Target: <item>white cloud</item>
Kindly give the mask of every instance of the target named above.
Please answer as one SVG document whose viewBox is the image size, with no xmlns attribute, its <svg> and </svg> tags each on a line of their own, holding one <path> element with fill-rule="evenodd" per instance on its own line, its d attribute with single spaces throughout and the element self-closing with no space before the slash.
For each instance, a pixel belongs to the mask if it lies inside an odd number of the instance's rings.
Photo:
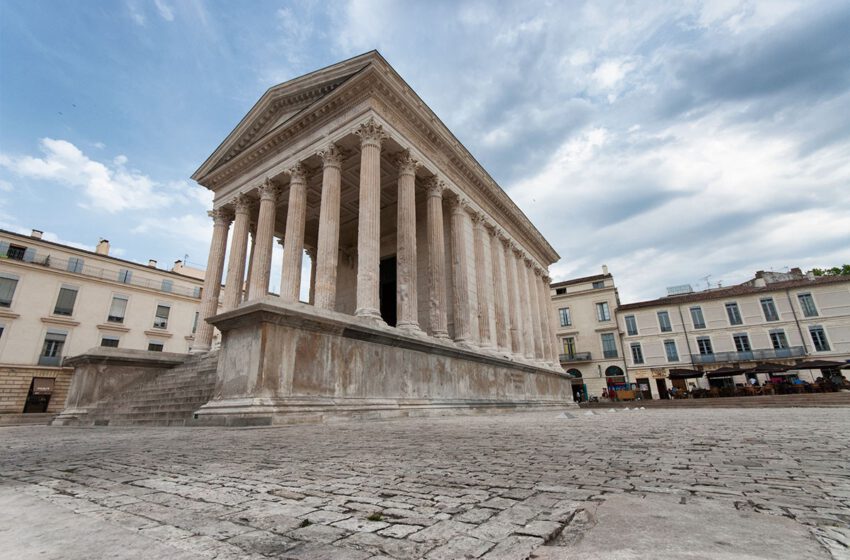
<svg viewBox="0 0 850 560">
<path fill-rule="evenodd" d="M 132 229 L 133 234 L 155 234 L 164 238 L 170 239 L 172 244 L 178 247 L 184 247 L 191 243 L 197 246 L 204 246 L 207 250 L 212 234 L 212 221 L 202 213 L 196 213 L 167 217 L 153 216 L 142 219 L 137 226 Z"/>
<path fill-rule="evenodd" d="M 163 19 L 170 22 L 174 20 L 174 15 L 172 7 L 167 4 L 164 0 L 154 0 L 154 2 L 158 12 Z"/>
<path fill-rule="evenodd" d="M 0 167 L 5 167 L 24 179 L 43 180 L 78 189 L 82 194 L 81 206 L 111 213 L 133 210 L 144 210 L 162 207 L 177 202 L 183 204 L 200 204 L 207 208 L 211 202 L 210 196 L 202 192 L 200 188 L 181 181 L 167 184 L 160 184 L 138 170 L 127 168 L 128 158 L 119 154 L 108 164 L 91 159 L 69 141 L 44 138 L 40 143 L 43 157 L 0 155 Z"/>
<path fill-rule="evenodd" d="M 146 26 L 146 18 L 144 14 L 139 7 L 136 2 L 131 0 L 126 3 L 126 4 L 130 17 L 133 21 L 135 23 L 140 26 Z"/>
</svg>

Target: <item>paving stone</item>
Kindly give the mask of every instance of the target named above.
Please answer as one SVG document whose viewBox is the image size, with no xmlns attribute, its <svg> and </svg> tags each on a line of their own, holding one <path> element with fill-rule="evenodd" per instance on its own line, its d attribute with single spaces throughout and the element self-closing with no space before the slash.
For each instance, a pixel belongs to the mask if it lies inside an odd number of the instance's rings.
<svg viewBox="0 0 850 560">
<path fill-rule="evenodd" d="M 333 526 L 350 531 L 363 532 L 369 533 L 377 531 L 386 527 L 390 524 L 379 521 L 371 521 L 352 517 L 332 524 Z"/>
<path fill-rule="evenodd" d="M 409 560 L 415 560 L 423 558 L 425 554 L 429 549 L 433 548 L 433 544 L 383 537 L 373 533 L 356 533 L 336 543 L 341 546 L 364 548 L 375 553 L 382 553 L 394 558 Z"/>
<path fill-rule="evenodd" d="M 296 545 L 298 542 L 285 538 L 278 534 L 267 531 L 253 531 L 239 535 L 228 540 L 227 543 L 249 552 L 254 552 L 268 556 L 277 556 Z"/>
<path fill-rule="evenodd" d="M 411 540 L 420 542 L 433 541 L 444 542 L 458 535 L 467 533 L 475 529 L 475 525 L 448 520 L 444 520 L 413 534 L 409 537 Z"/>
<path fill-rule="evenodd" d="M 533 550 L 537 547 L 543 544 L 543 539 L 535 537 L 517 536 L 513 536 L 499 542 L 492 550 L 482 557 L 486 560 L 523 560 L 527 559 Z"/>
<path fill-rule="evenodd" d="M 329 544 L 334 542 L 349 535 L 350 531 L 326 525 L 310 525 L 293 530 L 286 534 L 291 537 L 303 541 Z"/>
<path fill-rule="evenodd" d="M 394 524 L 382 530 L 378 531 L 378 534 L 383 536 L 397 538 L 403 538 L 422 529 L 424 527 L 417 525 Z"/>
<path fill-rule="evenodd" d="M 364 560 L 372 556 L 370 553 L 363 551 L 323 544 L 306 543 L 308 544 L 299 545 L 283 553 L 280 557 L 284 560 Z"/>
<path fill-rule="evenodd" d="M 478 558 L 495 546 L 494 543 L 468 536 L 458 536 L 451 539 L 446 543 L 436 548 L 427 554 L 427 559 L 440 560 L 454 560 L 460 558 Z"/>
</svg>

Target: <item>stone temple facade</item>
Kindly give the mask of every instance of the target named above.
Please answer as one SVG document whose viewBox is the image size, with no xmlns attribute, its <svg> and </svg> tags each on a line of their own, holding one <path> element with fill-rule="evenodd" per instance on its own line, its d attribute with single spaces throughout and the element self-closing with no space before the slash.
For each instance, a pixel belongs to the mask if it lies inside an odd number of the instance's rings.
<svg viewBox="0 0 850 560">
<path fill-rule="evenodd" d="M 572 400 L 570 382 L 559 364 L 549 303 L 548 266 L 559 258 L 549 243 L 448 129 L 380 55 L 373 51 L 270 88 L 192 178 L 215 193 L 212 217 L 214 228 L 193 353 L 209 352 L 214 326 L 222 332 L 215 396 L 194 415 L 201 424 L 264 424 L 338 415 L 392 415 L 566 404 Z M 275 240 L 284 246 L 279 297 L 270 293 L 272 253 Z M 305 250 L 310 263 L 309 303 L 299 302 Z"/>
</svg>

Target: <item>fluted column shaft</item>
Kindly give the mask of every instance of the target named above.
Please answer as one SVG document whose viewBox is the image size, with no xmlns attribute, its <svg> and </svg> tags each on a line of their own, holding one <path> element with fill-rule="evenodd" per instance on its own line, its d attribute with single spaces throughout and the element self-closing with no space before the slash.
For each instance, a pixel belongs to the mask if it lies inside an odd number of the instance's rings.
<svg viewBox="0 0 850 560">
<path fill-rule="evenodd" d="M 304 234 L 306 218 L 306 175 L 303 166 L 297 164 L 287 171 L 290 176 L 290 182 L 285 235 L 283 242 L 284 246 L 280 296 L 282 301 L 290 303 L 299 301 L 304 250 Z"/>
<path fill-rule="evenodd" d="M 233 309 L 242 301 L 242 293 L 245 274 L 247 247 L 250 222 L 250 210 L 251 198 L 245 194 L 241 194 L 236 199 L 234 204 L 235 210 L 235 217 L 229 258 L 224 290 L 222 298 L 222 310 L 227 311 Z"/>
<path fill-rule="evenodd" d="M 533 334 L 534 359 L 538 361 L 543 359 L 542 333 L 539 313 L 538 290 L 536 286 L 536 278 L 532 261 L 528 260 L 526 263 L 526 270 L 528 286 L 531 327 Z"/>
<path fill-rule="evenodd" d="M 269 286 L 275 221 L 276 203 L 278 195 L 278 188 L 267 178 L 265 182 L 259 189 L 260 195 L 260 201 L 254 261 L 250 281 L 250 289 L 247 300 L 253 300 L 263 298 L 268 294 Z"/>
<path fill-rule="evenodd" d="M 356 131 L 361 139 L 361 164 L 360 169 L 357 262 L 356 316 L 382 321 L 379 304 L 380 231 L 380 159 L 381 147 L 384 136 L 382 127 L 371 119 Z"/>
<path fill-rule="evenodd" d="M 512 249 L 510 243 L 507 239 L 502 239 L 503 255 L 505 266 L 508 308 L 510 346 L 513 354 L 518 355 L 522 355 L 521 332 L 520 322 L 518 317 L 519 309 L 518 292 L 516 278 L 516 267 Z"/>
<path fill-rule="evenodd" d="M 315 305 L 321 309 L 335 310 L 338 261 L 340 216 L 341 164 L 342 158 L 338 147 L 332 144 L 318 154 L 323 159 L 323 178 L 320 211 L 317 254 L 315 293 Z"/>
<path fill-rule="evenodd" d="M 484 225 L 484 217 L 479 213 L 472 214 L 474 237 L 474 248 L 476 283 L 477 304 L 478 310 L 479 344 L 483 349 L 492 347 L 490 324 L 490 311 L 489 300 L 492 290 L 489 286 L 489 273 L 486 264 L 486 248 L 489 244 Z"/>
<path fill-rule="evenodd" d="M 430 334 L 435 337 L 444 339 L 448 338 L 447 319 L 447 301 L 445 267 L 445 246 L 442 195 L 444 186 L 435 176 L 427 183 L 427 227 L 429 258 L 428 265 L 429 291 L 429 312 Z"/>
<path fill-rule="evenodd" d="M 310 260 L 310 273 L 308 297 L 308 303 L 315 306 L 315 290 L 316 284 L 317 262 L 317 253 L 315 248 L 307 247 L 306 252 Z"/>
<path fill-rule="evenodd" d="M 538 312 L 540 323 L 542 346 L 542 360 L 548 364 L 551 359 L 551 354 L 552 342 L 548 325 L 549 305 L 546 298 L 547 295 L 544 291 L 542 278 L 543 274 L 543 270 L 539 268 L 535 268 L 535 288 L 537 292 L 538 308 Z"/>
<path fill-rule="evenodd" d="M 420 332 L 418 318 L 417 265 L 415 186 L 415 173 L 420 164 L 406 152 L 397 161 L 399 170 L 398 183 L 397 222 L 397 326 L 402 329 Z"/>
<path fill-rule="evenodd" d="M 232 219 L 230 212 L 224 209 L 218 209 L 208 213 L 214 221 L 213 233 L 210 248 L 196 330 L 191 350 L 192 353 L 199 353 L 209 351 L 211 347 L 214 329 L 206 320 L 217 312 L 229 227 Z"/>
<path fill-rule="evenodd" d="M 519 309 L 521 320 L 521 334 L 523 337 L 523 355 L 528 359 L 534 359 L 534 337 L 530 314 L 530 302 L 528 286 L 528 277 L 524 260 L 521 254 L 516 257 L 517 279 L 520 305 Z"/>
<path fill-rule="evenodd" d="M 453 199 L 451 210 L 451 243 L 453 275 L 452 295 L 453 299 L 454 339 L 457 342 L 469 343 L 471 337 L 470 324 L 470 312 L 468 286 L 468 263 L 467 246 L 465 241 L 466 203 L 460 199 Z"/>
<path fill-rule="evenodd" d="M 256 224 L 252 222 L 249 228 L 250 244 L 250 248 L 247 266 L 246 278 L 243 299 L 247 300 L 250 289 L 250 282 L 255 254 L 256 242 Z"/>
<path fill-rule="evenodd" d="M 492 268 L 493 288 L 492 298 L 495 315 L 496 340 L 497 346 L 500 351 L 508 351 L 510 344 L 508 337 L 508 332 L 506 312 L 506 293 L 504 273 L 504 261 L 502 248 L 495 228 L 488 229 L 490 245 L 490 251 Z"/>
<path fill-rule="evenodd" d="M 555 320 L 553 315 L 551 301 L 552 301 L 550 279 L 549 275 L 544 275 L 541 279 L 542 287 L 546 303 L 546 325 L 549 335 L 550 345 L 549 360 L 556 368 L 560 369 L 559 353 L 555 331 Z"/>
</svg>

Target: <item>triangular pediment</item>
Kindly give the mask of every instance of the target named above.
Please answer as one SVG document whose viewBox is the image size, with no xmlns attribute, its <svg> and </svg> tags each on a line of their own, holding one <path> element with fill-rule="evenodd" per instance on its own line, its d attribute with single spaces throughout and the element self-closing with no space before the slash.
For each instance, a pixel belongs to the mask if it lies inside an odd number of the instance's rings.
<svg viewBox="0 0 850 560">
<path fill-rule="evenodd" d="M 269 132 L 282 125 L 305 109 L 329 94 L 353 76 L 374 62 L 382 60 L 376 50 L 369 52 L 272 87 L 268 89 L 237 126 L 196 172 L 191 177 L 196 180 L 207 175 L 236 157 Z"/>
</svg>

